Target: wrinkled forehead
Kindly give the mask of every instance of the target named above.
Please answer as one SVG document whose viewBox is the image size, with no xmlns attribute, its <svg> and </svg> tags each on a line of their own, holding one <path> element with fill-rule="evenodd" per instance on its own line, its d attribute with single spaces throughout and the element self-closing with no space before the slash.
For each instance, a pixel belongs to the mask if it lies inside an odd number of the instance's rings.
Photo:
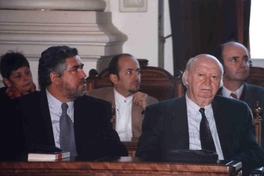
<svg viewBox="0 0 264 176">
<path fill-rule="evenodd" d="M 222 66 L 219 61 L 213 58 L 209 57 L 202 57 L 194 59 L 190 67 L 190 70 L 194 70 L 193 71 L 201 69 L 201 68 L 216 72 L 219 72 L 222 76 L 223 72 Z"/>
</svg>

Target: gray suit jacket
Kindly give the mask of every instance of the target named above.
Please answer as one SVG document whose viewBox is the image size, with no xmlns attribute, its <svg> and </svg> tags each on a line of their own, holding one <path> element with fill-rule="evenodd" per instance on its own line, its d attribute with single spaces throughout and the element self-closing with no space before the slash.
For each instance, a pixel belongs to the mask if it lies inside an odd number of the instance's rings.
<svg viewBox="0 0 264 176">
<path fill-rule="evenodd" d="M 142 131 L 142 123 L 144 116 L 142 113 L 143 109 L 138 105 L 133 103 L 132 106 L 132 129 L 133 137 L 138 137 L 141 135 Z M 87 90 L 87 95 L 90 96 L 101 99 L 105 100 L 112 103 L 112 104 L 115 108 L 114 90 L 113 87 L 105 87 L 103 88 L 95 89 L 88 91 Z M 158 100 L 152 97 L 148 96 L 148 105 L 159 102 L 158 101 Z"/>
</svg>

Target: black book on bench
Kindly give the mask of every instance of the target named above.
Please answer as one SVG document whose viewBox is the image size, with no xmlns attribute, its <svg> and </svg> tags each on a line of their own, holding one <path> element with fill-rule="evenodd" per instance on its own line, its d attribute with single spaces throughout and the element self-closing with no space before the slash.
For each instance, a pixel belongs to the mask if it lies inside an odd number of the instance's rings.
<svg viewBox="0 0 264 176">
<path fill-rule="evenodd" d="M 64 151 L 58 148 L 53 146 L 41 145 L 40 145 L 33 144 L 29 146 L 27 150 L 28 156 L 28 161 L 53 161 L 60 160 L 65 158 L 69 158 L 70 156 L 70 152 Z"/>
</svg>

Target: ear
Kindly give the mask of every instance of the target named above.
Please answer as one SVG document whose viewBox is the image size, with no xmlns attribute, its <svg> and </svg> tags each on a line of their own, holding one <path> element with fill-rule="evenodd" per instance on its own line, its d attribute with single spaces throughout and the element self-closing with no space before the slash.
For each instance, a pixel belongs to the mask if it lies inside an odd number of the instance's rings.
<svg viewBox="0 0 264 176">
<path fill-rule="evenodd" d="M 221 79 L 220 82 L 220 88 L 223 87 L 223 79 Z"/>
<path fill-rule="evenodd" d="M 109 76 L 111 81 L 113 84 L 117 84 L 118 80 L 118 78 L 116 74 L 110 74 L 110 76 Z"/>
<path fill-rule="evenodd" d="M 187 70 L 185 70 L 183 74 L 183 82 L 186 87 L 189 85 L 189 81 L 188 83 L 189 79 L 188 81 L 189 74 L 189 71 Z"/>
<path fill-rule="evenodd" d="M 50 75 L 50 79 L 53 84 L 59 85 L 60 77 L 58 76 L 59 75 L 53 72 L 51 72 Z"/>
<path fill-rule="evenodd" d="M 6 78 L 3 78 L 3 82 L 7 87 L 11 87 L 12 85 L 10 81 Z"/>
</svg>

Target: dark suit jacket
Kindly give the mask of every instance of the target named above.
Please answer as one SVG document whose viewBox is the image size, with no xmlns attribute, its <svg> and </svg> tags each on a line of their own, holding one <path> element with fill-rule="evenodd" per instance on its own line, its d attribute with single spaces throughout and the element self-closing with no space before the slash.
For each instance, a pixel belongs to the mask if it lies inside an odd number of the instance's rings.
<svg viewBox="0 0 264 176">
<path fill-rule="evenodd" d="M 264 111 L 264 88 L 259 86 L 254 85 L 246 83 L 244 83 L 244 88 L 241 95 L 240 100 L 246 102 L 253 112 L 254 107 L 255 109 L 256 107 L 256 102 L 259 101 L 259 105 L 261 109 L 262 107 L 262 111 Z M 264 150 L 264 135 L 262 135 L 261 144 L 261 145 Z M 264 134 L 264 121 L 263 119 L 262 122 L 262 134 Z M 218 93 L 218 94 L 222 95 L 222 89 L 220 89 Z M 264 112 L 262 112 L 261 116 L 264 120 Z"/>
<path fill-rule="evenodd" d="M 139 140 L 136 156 L 154 160 L 166 159 L 166 156 L 169 151 L 179 149 L 189 149 L 189 142 L 188 123 L 186 101 L 185 96 L 178 98 L 169 100 L 152 105 L 151 105 L 146 108 L 145 117 L 142 128 L 142 134 Z M 221 146 L 225 160 L 235 160 L 242 161 L 243 166 L 249 168 L 254 168 L 264 164 L 264 152 L 256 142 L 256 138 L 253 133 L 253 126 L 250 112 L 248 107 L 244 102 L 227 98 L 220 96 L 216 96 L 212 103 L 213 111 Z"/>
<path fill-rule="evenodd" d="M 15 130 L 10 130 L 10 128 L 14 128 L 15 124 L 13 120 L 10 118 L 6 118 L 6 114 L 9 114 L 8 109 L 7 111 L 6 107 L 9 101 L 11 101 L 11 99 L 5 92 L 7 88 L 5 87 L 1 87 L 0 90 L 0 159 L 5 159 L 9 156 L 12 151 L 16 151 L 16 147 L 12 148 L 17 144 L 12 142 L 15 140 L 9 140 L 14 136 L 16 136 L 16 134 Z M 13 109 L 10 109 L 10 111 L 13 111 Z"/>
<path fill-rule="evenodd" d="M 110 123 L 111 113 L 111 104 L 105 101 L 87 96 L 83 96 L 74 101 L 74 122 L 75 138 L 78 157 L 92 160 L 108 156 L 117 156 L 128 155 L 127 150 L 120 140 L 116 131 L 112 129 L 112 124 Z M 19 116 L 22 120 L 23 126 L 23 135 L 26 146 L 33 144 L 38 144 L 55 146 L 53 133 L 50 114 L 45 90 L 40 92 L 35 92 L 16 99 L 13 101 L 17 109 L 13 115 Z M 16 112 L 21 113 L 20 117 Z M 22 129 L 18 129 L 19 132 Z"/>
</svg>

